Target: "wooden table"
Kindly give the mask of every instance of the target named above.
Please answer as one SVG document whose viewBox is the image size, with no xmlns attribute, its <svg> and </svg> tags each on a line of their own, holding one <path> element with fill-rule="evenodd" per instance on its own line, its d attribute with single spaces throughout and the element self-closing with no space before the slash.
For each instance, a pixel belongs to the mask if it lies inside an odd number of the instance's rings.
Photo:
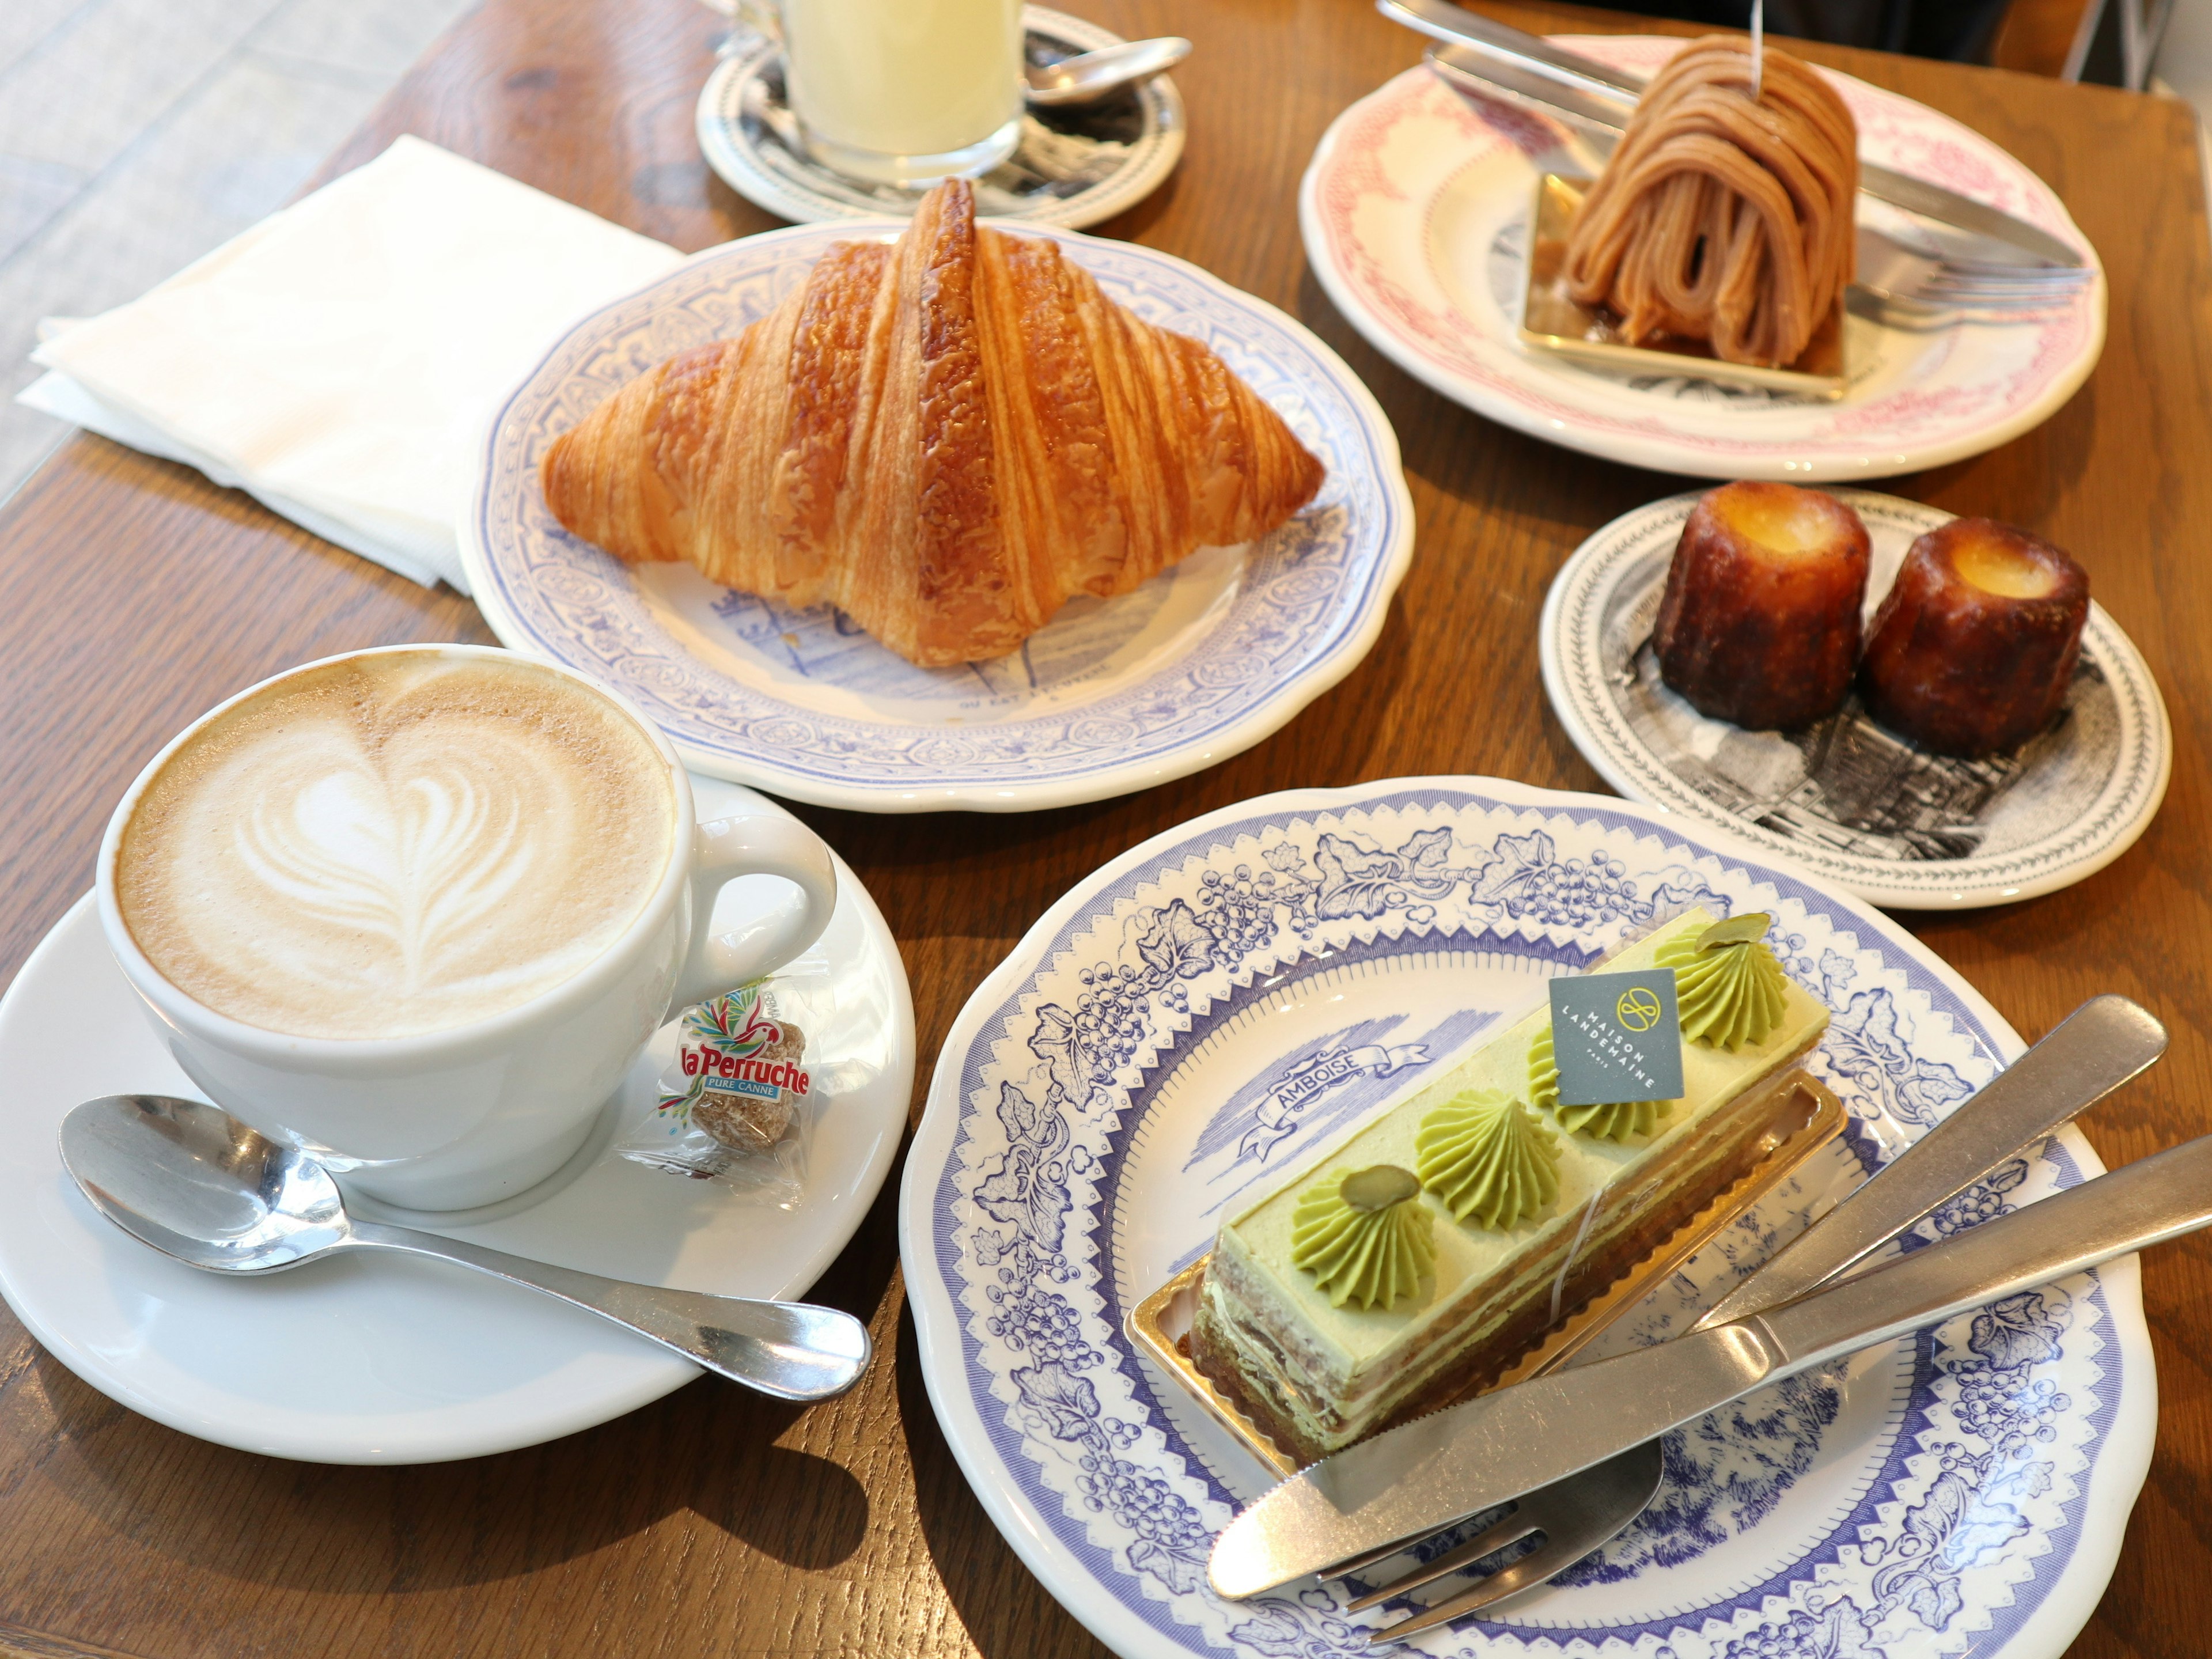
<svg viewBox="0 0 2212 1659">
<path fill-rule="evenodd" d="M 137 1417 L 79 1382 L 0 1313 L 0 1654 L 186 1656 L 985 1654 L 998 1659 L 1103 1651 L 1019 1565 L 969 1492 L 927 1405 L 896 1268 L 892 1183 L 818 1293 L 871 1319 L 883 1361 L 854 1395 L 801 1416 L 704 1380 L 600 1430 L 493 1459 L 413 1468 L 322 1468 L 205 1445 Z M 1379 397 L 1401 438 L 1420 527 L 1417 559 L 1370 660 L 1273 739 L 1207 773 L 1121 800 L 1030 816 L 896 818 L 804 810 L 874 892 L 905 952 L 927 1060 L 970 989 L 1073 879 L 1145 837 L 1205 811 L 1279 788 L 1425 773 L 1489 774 L 1577 790 L 1600 787 L 1540 698 L 1534 623 L 1559 562 L 1591 528 L 1680 483 L 1585 459 L 1490 425 L 1413 383 L 1341 321 L 1304 265 L 1293 205 L 1298 173 L 1330 118 L 1419 57 L 1419 44 L 1354 0 L 1091 0 L 1085 11 L 1127 34 L 1188 33 L 1188 153 L 1174 180 L 1103 231 L 1175 252 L 1294 313 L 1345 356 Z M 2212 734 L 2212 274 L 2191 117 L 2183 106 L 2116 92 L 1857 52 L 1808 52 L 1948 112 L 1993 137 L 2053 184 L 2108 263 L 2112 326 L 2102 367 L 2045 427 L 1992 454 L 1894 483 L 1915 499 L 2022 523 L 2073 549 L 2158 676 L 2176 723 L 2173 783 L 2159 822 L 2115 866 L 2065 892 L 2008 908 L 1905 919 L 2032 1038 L 2092 993 L 2123 991 L 2162 1013 L 2175 1039 L 2164 1066 L 2088 1126 L 2107 1161 L 2125 1161 L 2212 1127 L 2212 818 L 2205 754 Z M 88 885 L 98 833 L 121 787 L 162 740 L 205 706 L 286 665 L 383 641 L 491 637 L 467 601 L 391 577 L 184 470 L 80 437 L 0 512 L 0 977 Z M 691 0 L 490 0 L 428 55 L 331 167 L 342 170 L 411 131 L 688 251 L 771 224 L 706 173 L 690 127 L 719 24 Z M 2074 1654 L 2199 1656 L 2211 1649 L 2212 1243 L 2200 1238 L 2154 1254 L 2143 1274 L 2163 1397 L 2157 1457 L 2109 1593 Z M 1528 28 L 1649 29 L 1644 21 L 1536 3 L 1496 9 Z"/>
</svg>

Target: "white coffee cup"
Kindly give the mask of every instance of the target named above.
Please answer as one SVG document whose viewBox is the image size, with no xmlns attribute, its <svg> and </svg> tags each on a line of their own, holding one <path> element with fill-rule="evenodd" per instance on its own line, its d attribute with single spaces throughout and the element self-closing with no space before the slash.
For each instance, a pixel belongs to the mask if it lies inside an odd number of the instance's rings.
<svg viewBox="0 0 2212 1659">
<path fill-rule="evenodd" d="M 295 676 L 348 659 L 412 652 L 522 664 L 526 660 L 491 647 L 397 646 L 301 665 L 252 687 L 194 721 L 146 766 L 113 812 L 100 849 L 96 891 L 107 945 L 179 1066 L 211 1099 L 264 1133 L 311 1152 L 370 1196 L 410 1209 L 447 1210 L 483 1205 L 523 1191 L 551 1175 L 582 1146 L 599 1112 L 667 1012 L 775 969 L 809 947 L 829 923 L 836 901 L 836 866 L 825 844 L 796 821 L 763 814 L 696 823 L 690 780 L 667 739 L 625 699 L 584 675 L 527 659 L 529 669 L 556 674 L 622 711 L 665 763 L 673 816 L 667 865 L 635 920 L 578 972 L 532 999 L 464 1024 L 405 1036 L 326 1037 L 288 1035 L 229 1018 L 188 995 L 156 969 L 125 923 L 116 878 L 124 832 L 146 791 L 173 756 L 211 721 Z M 715 896 L 727 881 L 749 874 L 777 875 L 795 885 L 799 899 L 739 941 L 708 937 Z"/>
</svg>

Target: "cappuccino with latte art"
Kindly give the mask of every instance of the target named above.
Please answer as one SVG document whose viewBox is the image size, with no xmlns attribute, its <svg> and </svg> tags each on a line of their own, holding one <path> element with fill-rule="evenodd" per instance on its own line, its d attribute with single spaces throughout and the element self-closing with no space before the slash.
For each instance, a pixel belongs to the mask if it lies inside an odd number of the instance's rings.
<svg viewBox="0 0 2212 1659">
<path fill-rule="evenodd" d="M 522 659 L 417 651 L 360 655 L 284 678 L 210 720 L 170 756 L 144 789 L 121 833 L 113 875 L 122 921 L 153 968 L 194 1001 L 234 1020 L 288 1036 L 349 1039 L 404 1038 L 469 1024 L 532 1000 L 589 967 L 641 915 L 673 857 L 678 806 L 666 762 L 636 723 L 609 700 Z"/>
</svg>

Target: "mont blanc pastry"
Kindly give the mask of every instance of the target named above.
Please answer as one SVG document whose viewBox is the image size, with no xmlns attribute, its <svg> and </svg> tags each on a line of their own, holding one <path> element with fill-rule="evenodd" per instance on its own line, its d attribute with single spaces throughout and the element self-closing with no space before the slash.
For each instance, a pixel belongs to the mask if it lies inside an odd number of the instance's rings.
<svg viewBox="0 0 2212 1659">
<path fill-rule="evenodd" d="M 1855 270 L 1858 137 L 1849 108 L 1820 73 L 1769 44 L 1756 92 L 1752 58 L 1741 39 L 1716 35 L 1691 43 L 1668 63 L 1644 91 L 1619 145 L 1583 204 L 1571 233 L 1565 270 L 1569 292 L 1582 305 L 1605 305 L 1621 317 L 1623 335 L 1633 344 L 1658 335 L 1705 342 L 1722 361 L 1778 367 L 1795 362 L 1833 312 Z"/>
</svg>

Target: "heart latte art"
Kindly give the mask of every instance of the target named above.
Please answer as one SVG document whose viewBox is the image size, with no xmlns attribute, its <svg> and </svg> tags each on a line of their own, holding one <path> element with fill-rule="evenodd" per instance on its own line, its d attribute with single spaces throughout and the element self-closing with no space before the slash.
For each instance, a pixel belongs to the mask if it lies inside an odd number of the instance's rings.
<svg viewBox="0 0 2212 1659">
<path fill-rule="evenodd" d="M 156 969 L 196 1000 L 235 1019 L 291 1035 L 351 1038 L 409 1036 L 464 1024 L 536 997 L 588 966 L 636 917 L 665 873 L 675 805 L 661 757 L 616 706 L 532 664 L 421 652 L 362 658 L 289 678 L 212 722 L 169 758 L 134 811 L 119 849 L 116 883 L 126 925 Z"/>
</svg>

